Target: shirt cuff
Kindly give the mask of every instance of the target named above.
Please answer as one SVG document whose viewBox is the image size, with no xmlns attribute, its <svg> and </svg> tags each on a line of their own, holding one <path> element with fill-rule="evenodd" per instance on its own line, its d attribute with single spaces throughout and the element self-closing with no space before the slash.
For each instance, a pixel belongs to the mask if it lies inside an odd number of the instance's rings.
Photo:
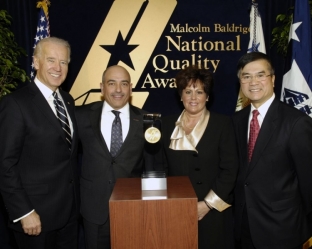
<svg viewBox="0 0 312 249">
<path fill-rule="evenodd" d="M 13 223 L 15 223 L 19 221 L 29 215 L 35 211 L 34 208 L 32 211 L 21 217 L 17 219 L 13 220 Z"/>
<path fill-rule="evenodd" d="M 220 212 L 224 211 L 226 209 L 231 206 L 231 205 L 225 202 L 219 197 L 216 194 L 213 190 L 210 190 L 206 197 L 204 198 L 206 202 L 208 202 L 210 206 L 219 211 Z"/>
</svg>

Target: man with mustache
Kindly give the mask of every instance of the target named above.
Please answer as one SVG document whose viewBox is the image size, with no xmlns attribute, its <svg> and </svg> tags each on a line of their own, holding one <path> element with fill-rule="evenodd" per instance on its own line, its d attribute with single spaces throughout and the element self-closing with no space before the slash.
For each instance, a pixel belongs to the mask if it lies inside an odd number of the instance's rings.
<svg viewBox="0 0 312 249">
<path fill-rule="evenodd" d="M 81 184 L 81 211 L 85 232 L 86 249 L 91 249 L 110 248 L 109 199 L 117 178 L 140 177 L 144 167 L 144 159 L 146 155 L 144 148 L 145 140 L 143 134 L 143 117 L 144 111 L 128 103 L 132 92 L 132 86 L 130 76 L 126 69 L 120 66 L 116 65 L 108 68 L 104 71 L 100 85 L 102 94 L 105 100 L 78 107 L 76 113 L 78 127 L 83 153 L 82 157 Z M 113 127 L 116 122 L 121 122 L 122 138 L 121 147 L 115 144 L 115 139 L 113 139 Z"/>
</svg>

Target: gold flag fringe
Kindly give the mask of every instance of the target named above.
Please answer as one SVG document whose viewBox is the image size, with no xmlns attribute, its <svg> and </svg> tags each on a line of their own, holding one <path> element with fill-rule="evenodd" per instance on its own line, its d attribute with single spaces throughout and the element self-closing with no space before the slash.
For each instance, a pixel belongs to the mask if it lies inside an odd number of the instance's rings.
<svg viewBox="0 0 312 249">
<path fill-rule="evenodd" d="M 50 5 L 51 4 L 49 0 L 44 0 L 37 2 L 37 6 L 35 7 L 40 8 L 42 8 L 46 16 L 48 16 L 48 8 Z"/>
</svg>

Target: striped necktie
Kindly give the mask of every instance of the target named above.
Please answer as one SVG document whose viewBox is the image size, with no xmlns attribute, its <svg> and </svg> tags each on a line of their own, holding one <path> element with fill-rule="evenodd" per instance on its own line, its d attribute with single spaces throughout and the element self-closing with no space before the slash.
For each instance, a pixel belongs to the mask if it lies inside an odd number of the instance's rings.
<svg viewBox="0 0 312 249">
<path fill-rule="evenodd" d="M 55 106 L 57 117 L 60 122 L 62 128 L 65 134 L 66 140 L 68 144 L 69 148 L 70 151 L 71 149 L 71 141 L 72 143 L 71 130 L 69 124 L 69 122 L 64 105 L 61 99 L 59 98 L 57 93 L 55 92 L 53 92 L 54 101 L 53 101 Z"/>
</svg>

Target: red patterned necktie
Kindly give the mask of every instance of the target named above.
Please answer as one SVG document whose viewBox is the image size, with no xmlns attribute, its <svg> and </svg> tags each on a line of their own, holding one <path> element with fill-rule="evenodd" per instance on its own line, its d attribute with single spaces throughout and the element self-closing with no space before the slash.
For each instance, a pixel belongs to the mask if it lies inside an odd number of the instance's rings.
<svg viewBox="0 0 312 249">
<path fill-rule="evenodd" d="M 260 129 L 260 128 L 257 117 L 260 114 L 258 110 L 254 110 L 252 113 L 253 113 L 253 116 L 251 121 L 250 124 L 249 140 L 248 145 L 248 162 L 250 162 L 252 157 L 253 152 L 255 145 Z"/>
</svg>

